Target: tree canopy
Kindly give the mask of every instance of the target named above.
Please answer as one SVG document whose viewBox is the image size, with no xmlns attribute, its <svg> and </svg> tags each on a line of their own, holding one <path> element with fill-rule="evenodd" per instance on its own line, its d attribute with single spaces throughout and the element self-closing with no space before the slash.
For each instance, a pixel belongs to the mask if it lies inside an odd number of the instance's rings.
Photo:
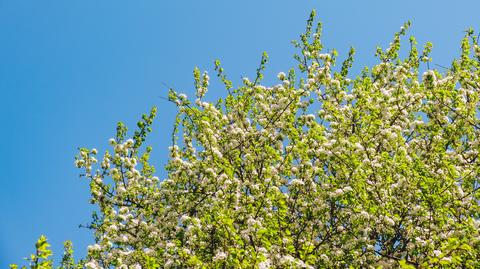
<svg viewBox="0 0 480 269">
<path fill-rule="evenodd" d="M 225 86 L 225 97 L 213 102 L 204 101 L 210 81 L 209 73 L 194 69 L 195 98 L 170 90 L 168 99 L 178 107 L 172 139 L 167 179 L 159 180 L 149 159 L 152 148 L 144 144 L 157 110 L 143 116 L 131 139 L 124 124 L 119 122 L 115 138 L 110 139 L 112 150 L 100 155 L 96 149 L 81 148 L 75 162 L 90 183 L 91 203 L 98 205 L 89 228 L 94 231 L 96 243 L 88 247 L 88 256 L 76 264 L 71 255 L 71 244 L 67 243 L 62 268 L 248 268 L 431 268 L 480 268 L 479 148 L 480 123 L 478 109 L 480 98 L 480 50 L 477 36 L 469 29 L 461 42 L 461 55 L 442 71 L 429 68 L 431 43 L 419 49 L 415 37 L 409 37 L 408 48 L 401 51 L 401 38 L 406 36 L 409 23 L 404 25 L 385 49 L 377 48 L 378 63 L 370 68 L 366 67 L 354 78 L 348 77 L 356 52 L 352 49 L 340 64 L 336 50 L 325 52 L 321 40 L 321 24 L 316 24 L 312 11 L 305 32 L 293 44 L 300 52 L 294 56 L 299 65 L 278 76 L 278 84 L 271 86 L 261 85 L 268 57 L 264 53 L 254 79 L 244 78 L 242 85 L 235 87 L 226 75 L 219 61 L 215 61 L 214 70 Z M 43 236 L 37 244 L 37 254 L 31 257 L 31 268 L 52 268 L 46 241 Z"/>
</svg>

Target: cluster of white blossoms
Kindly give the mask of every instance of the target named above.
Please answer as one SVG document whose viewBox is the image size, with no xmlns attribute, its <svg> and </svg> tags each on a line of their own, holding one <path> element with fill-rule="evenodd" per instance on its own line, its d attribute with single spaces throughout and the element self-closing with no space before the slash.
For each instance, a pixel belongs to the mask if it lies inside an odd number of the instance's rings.
<svg viewBox="0 0 480 269">
<path fill-rule="evenodd" d="M 431 48 L 429 44 L 419 53 L 414 38 L 410 38 L 410 49 L 406 59 L 399 58 L 400 40 L 408 27 L 403 27 L 386 50 L 377 49 L 380 63 L 355 78 L 347 78 L 353 59 L 353 49 L 340 68 L 335 68 L 337 52 L 323 53 L 319 27 L 313 32 L 313 14 L 308 23 L 307 31 L 296 45 L 303 52 L 297 56 L 302 79 L 293 71 L 278 74 L 279 84 L 270 87 L 259 85 L 265 59 L 263 58 L 255 80 L 243 79 L 243 85 L 234 90 L 216 61 L 216 69 L 229 94 L 215 103 L 202 101 L 209 85 L 209 77 L 196 69 L 194 73 L 197 98 L 193 103 L 184 95 L 171 91 L 169 97 L 178 107 L 166 179 L 159 181 L 148 161 L 150 147 L 141 154 L 142 144 L 155 114 L 145 115 L 132 139 L 125 139 L 126 128 L 119 124 L 116 138 L 111 140 L 112 153 L 106 152 L 97 164 L 97 150 L 81 149 L 75 165 L 85 169 L 85 176 L 89 178 L 92 200 L 98 207 L 91 224 L 97 242 L 88 248 L 86 268 L 296 268 L 431 268 L 480 268 L 480 181 L 479 137 L 480 65 L 476 38 L 470 31 L 462 42 L 462 54 L 445 74 L 432 70 L 421 73 L 422 60 L 427 59 Z"/>
</svg>

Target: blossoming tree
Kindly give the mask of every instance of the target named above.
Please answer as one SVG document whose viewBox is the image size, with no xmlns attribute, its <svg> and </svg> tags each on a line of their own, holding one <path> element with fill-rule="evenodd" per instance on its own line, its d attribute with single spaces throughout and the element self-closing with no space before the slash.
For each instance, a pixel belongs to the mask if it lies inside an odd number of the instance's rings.
<svg viewBox="0 0 480 269">
<path fill-rule="evenodd" d="M 410 24 L 404 25 L 386 50 L 376 49 L 379 63 L 371 68 L 366 68 L 355 78 L 348 77 L 354 54 L 353 48 L 337 69 L 337 52 L 322 52 L 320 23 L 315 28 L 313 11 L 305 32 L 294 45 L 299 49 L 298 70 L 278 74 L 279 84 L 269 87 L 260 84 L 267 57 L 264 53 L 255 79 L 246 79 L 235 89 L 217 60 L 214 68 L 226 89 L 225 97 L 214 103 L 203 101 L 209 85 L 209 74 L 194 69 L 196 100 L 170 90 L 169 99 L 178 107 L 166 179 L 160 180 L 154 176 L 154 168 L 149 162 L 150 147 L 145 147 L 144 142 L 156 113 L 155 108 L 138 123 L 138 129 L 129 140 L 126 127 L 120 123 L 115 138 L 109 141 L 113 149 L 98 157 L 97 150 L 81 149 L 75 164 L 86 172 L 82 175 L 90 181 L 91 202 L 99 206 L 89 227 L 94 230 L 96 243 L 88 247 L 88 255 L 82 262 L 74 264 L 68 244 L 62 268 L 108 268 L 113 266 L 123 268 L 352 268 L 377 267 L 425 268 L 429 267 L 480 268 L 479 146 L 480 124 L 478 112 L 480 97 L 480 50 L 477 37 L 469 30 L 461 44 L 461 54 L 444 73 L 427 68 L 431 46 L 429 42 L 420 52 L 412 36 L 407 58 L 399 58 L 400 41 Z M 45 238 L 40 238 L 39 250 L 31 259 L 32 268 L 51 268 Z"/>
</svg>

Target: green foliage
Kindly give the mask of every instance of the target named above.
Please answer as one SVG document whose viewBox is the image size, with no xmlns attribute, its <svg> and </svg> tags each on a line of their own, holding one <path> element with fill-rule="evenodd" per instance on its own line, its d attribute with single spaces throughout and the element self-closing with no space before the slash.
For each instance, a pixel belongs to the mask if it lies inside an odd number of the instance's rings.
<svg viewBox="0 0 480 269">
<path fill-rule="evenodd" d="M 52 256 L 52 252 L 50 249 L 50 245 L 47 241 L 46 237 L 42 235 L 38 240 L 35 245 L 35 254 L 31 254 L 29 258 L 25 258 L 29 263 L 29 268 L 34 269 L 51 269 L 55 268 L 53 262 L 50 258 Z M 59 267 L 56 268 L 61 269 L 78 269 L 82 268 L 82 262 L 76 263 L 74 262 L 72 244 L 69 240 L 64 243 L 64 253 Z M 10 269 L 17 269 L 19 265 L 14 264 L 10 265 Z M 27 266 L 21 266 L 22 269 L 27 268 Z"/>
</svg>

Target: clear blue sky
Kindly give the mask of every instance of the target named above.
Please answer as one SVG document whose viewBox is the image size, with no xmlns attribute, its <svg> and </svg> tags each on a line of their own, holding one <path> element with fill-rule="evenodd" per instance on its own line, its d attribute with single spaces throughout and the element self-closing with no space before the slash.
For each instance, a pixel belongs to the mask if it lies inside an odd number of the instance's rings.
<svg viewBox="0 0 480 269">
<path fill-rule="evenodd" d="M 56 253 L 60 255 L 63 240 L 73 240 L 77 256 L 83 256 L 92 237 L 88 230 L 78 228 L 79 224 L 88 224 L 92 208 L 88 203 L 88 183 L 77 176 L 79 172 L 72 164 L 78 146 L 97 147 L 101 152 L 107 148 L 107 139 L 113 136 L 116 122 L 122 120 L 132 127 L 140 115 L 155 105 L 161 109 L 148 142 L 154 146 L 154 160 L 160 177 L 166 176 L 162 168 L 166 161 L 168 143 L 175 111 L 173 106 L 158 97 L 166 95 L 165 83 L 192 96 L 192 71 L 195 66 L 212 71 L 213 60 L 220 58 L 230 78 L 239 83 L 241 76 L 253 77 L 262 52 L 267 51 L 271 59 L 265 74 L 271 77 L 293 65 L 291 40 L 303 31 L 309 13 L 314 7 L 318 12 L 318 17 L 324 24 L 323 40 L 327 48 L 337 48 L 342 60 L 351 45 L 357 49 L 355 70 L 374 62 L 375 45 L 386 47 L 393 33 L 407 20 L 412 20 L 413 27 L 410 33 L 415 35 L 422 45 L 426 40 L 434 43 L 433 62 L 447 66 L 458 53 L 463 30 L 469 27 L 479 28 L 480 2 L 459 0 L 455 1 L 411 0 L 393 1 L 323 0 L 267 1 L 250 0 L 236 1 L 163 1 L 146 0 L 138 1 L 106 0 L 0 0 L 0 186 L 0 267 L 5 268 L 9 263 L 18 262 L 32 252 L 35 240 L 43 233 L 49 238 Z M 222 88 L 211 88 L 209 94 L 218 96 L 224 93 Z"/>
</svg>

